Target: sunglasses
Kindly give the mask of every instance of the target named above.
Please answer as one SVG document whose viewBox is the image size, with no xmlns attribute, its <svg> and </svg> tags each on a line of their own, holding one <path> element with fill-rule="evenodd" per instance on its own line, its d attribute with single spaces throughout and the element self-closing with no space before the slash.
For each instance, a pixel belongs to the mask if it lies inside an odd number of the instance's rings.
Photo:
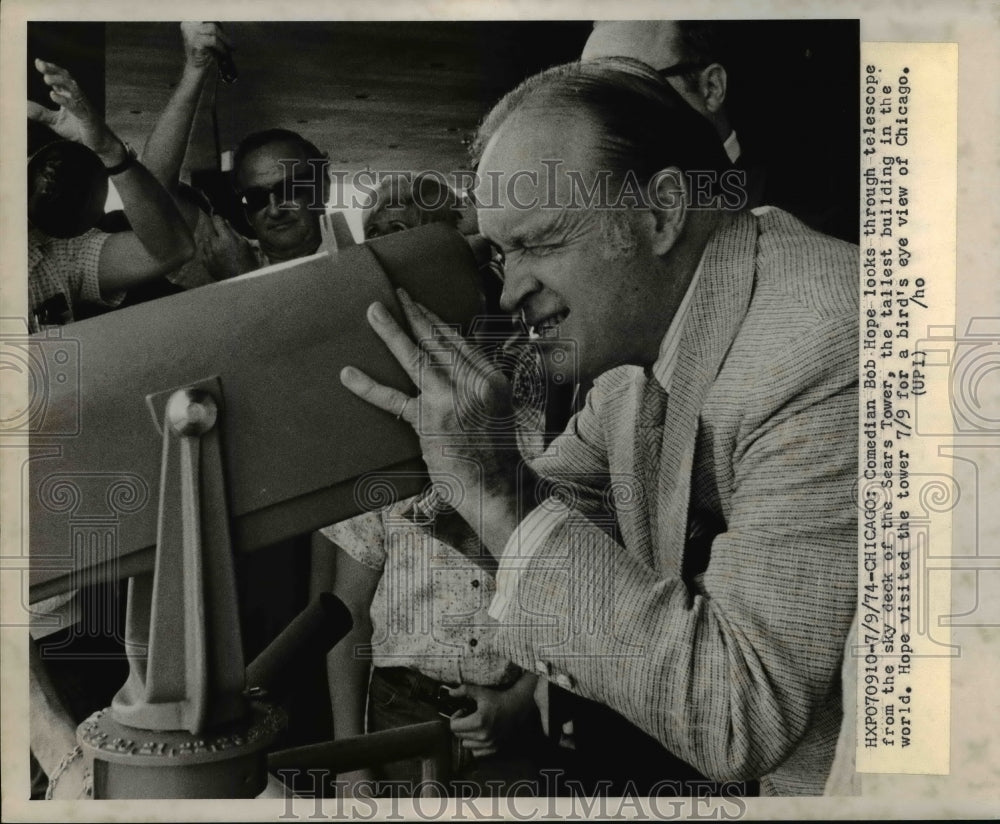
<svg viewBox="0 0 1000 824">
<path fill-rule="evenodd" d="M 247 215 L 254 215 L 266 208 L 270 205 L 272 196 L 278 205 L 294 201 L 308 200 L 310 206 L 321 207 L 322 203 L 315 203 L 318 189 L 315 182 L 300 178 L 287 177 L 268 187 L 260 186 L 250 187 L 239 193 L 240 202 Z"/>
</svg>

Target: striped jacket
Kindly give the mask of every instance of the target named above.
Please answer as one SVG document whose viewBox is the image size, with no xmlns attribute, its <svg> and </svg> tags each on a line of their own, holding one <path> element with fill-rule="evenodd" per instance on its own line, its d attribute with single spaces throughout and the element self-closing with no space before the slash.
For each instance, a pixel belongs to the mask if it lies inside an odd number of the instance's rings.
<svg viewBox="0 0 1000 824">
<path fill-rule="evenodd" d="M 766 209 L 730 217 L 709 243 L 682 338 L 665 417 L 656 490 L 637 486 L 636 419 L 643 378 L 637 366 L 613 369 L 598 379 L 585 406 L 534 467 L 576 497 L 568 519 L 549 534 L 520 575 L 516 596 L 505 614 L 498 641 L 512 660 L 613 708 L 712 779 L 736 781 L 760 778 L 763 795 L 820 795 L 830 768 L 841 719 L 839 667 L 856 604 L 857 513 L 853 493 L 857 470 L 858 248 L 814 232 L 786 213 Z M 691 513 L 711 530 L 707 540 L 690 540 Z"/>
</svg>

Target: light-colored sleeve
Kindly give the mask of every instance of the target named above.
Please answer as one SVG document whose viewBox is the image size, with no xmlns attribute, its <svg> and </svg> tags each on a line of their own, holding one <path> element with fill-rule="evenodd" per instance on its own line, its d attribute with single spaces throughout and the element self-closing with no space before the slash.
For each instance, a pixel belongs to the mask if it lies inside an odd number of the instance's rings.
<svg viewBox="0 0 1000 824">
<path fill-rule="evenodd" d="M 614 370 L 616 374 L 600 380 L 588 395 L 584 408 L 570 420 L 564 433 L 557 437 L 544 453 L 527 461 L 535 473 L 544 480 L 541 500 L 529 510 L 506 544 L 499 560 L 496 576 L 497 591 L 488 611 L 492 618 L 502 622 L 512 599 L 516 594 L 521 573 L 527 567 L 536 550 L 546 542 L 554 529 L 561 525 L 572 511 L 566 500 L 571 500 L 577 510 L 596 511 L 605 505 L 609 475 L 599 408 L 605 397 L 609 380 L 612 386 L 627 383 L 627 375 L 621 370 Z"/>
<path fill-rule="evenodd" d="M 616 710 L 711 779 L 735 781 L 760 778 L 796 755 L 806 735 L 816 736 L 817 717 L 835 718 L 836 688 L 845 638 L 856 608 L 856 507 L 851 496 L 857 469 L 856 429 L 844 423 L 857 419 L 856 327 L 840 317 L 809 329 L 813 352 L 787 346 L 782 362 L 767 361 L 771 383 L 760 392 L 770 405 L 752 410 L 732 452 L 733 486 L 725 530 L 713 540 L 708 569 L 691 584 L 646 565 L 582 513 L 573 510 L 550 533 L 522 572 L 499 629 L 498 644 L 513 661 L 528 668 L 540 659 L 567 678 L 577 692 Z M 781 395 L 778 380 L 795 382 L 795 394 Z M 824 759 L 825 744 L 819 743 L 817 761 Z M 835 738 L 836 727 L 821 732 Z"/>
<path fill-rule="evenodd" d="M 530 561 L 538 547 L 544 544 L 553 530 L 561 525 L 569 515 L 570 509 L 566 504 L 556 498 L 550 498 L 537 507 L 523 520 L 512 534 L 501 555 L 496 575 L 496 593 L 487 612 L 495 620 L 503 622 L 509 604 L 516 594 L 521 572 L 528 567 Z"/>
<path fill-rule="evenodd" d="M 320 530 L 323 535 L 342 549 L 355 560 L 364 566 L 374 570 L 383 570 L 386 557 L 386 535 L 382 513 L 377 511 L 363 513 L 347 520 L 328 526 Z"/>
<path fill-rule="evenodd" d="M 102 296 L 99 283 L 99 268 L 101 252 L 106 242 L 111 235 L 97 229 L 93 229 L 74 239 L 70 249 L 72 260 L 69 270 L 75 273 L 74 289 L 79 300 L 108 307 L 116 307 L 121 304 L 126 295 L 126 291 L 118 291 Z"/>
<path fill-rule="evenodd" d="M 549 481 L 557 486 L 566 495 L 582 502 L 602 498 L 609 482 L 607 449 L 601 419 L 606 401 L 631 379 L 627 369 L 616 369 L 599 378 L 588 394 L 583 408 L 570 419 L 564 432 L 555 437 L 543 454 L 527 461 L 538 476 Z"/>
</svg>

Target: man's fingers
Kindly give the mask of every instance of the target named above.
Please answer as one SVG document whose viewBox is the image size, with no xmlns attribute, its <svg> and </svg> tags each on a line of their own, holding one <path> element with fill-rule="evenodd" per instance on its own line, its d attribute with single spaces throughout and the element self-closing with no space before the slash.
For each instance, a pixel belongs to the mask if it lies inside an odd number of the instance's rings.
<svg viewBox="0 0 1000 824">
<path fill-rule="evenodd" d="M 78 93 L 79 89 L 77 83 L 67 71 L 50 63 L 46 63 L 43 72 L 43 79 L 46 84 L 52 87 L 64 90 L 68 93 Z"/>
<path fill-rule="evenodd" d="M 28 119 L 47 125 L 54 123 L 58 113 L 55 111 L 43 106 L 35 101 L 27 100 L 27 115 Z"/>
<path fill-rule="evenodd" d="M 231 40 L 222 32 L 220 24 L 213 22 L 190 22 L 181 24 L 182 34 L 187 59 L 192 66 L 201 69 L 206 67 L 214 61 L 218 62 L 227 57 L 233 48 Z"/>
<path fill-rule="evenodd" d="M 412 425 L 415 419 L 416 411 L 416 404 L 412 398 L 397 390 L 377 383 L 358 369 L 348 366 L 341 370 L 340 377 L 342 383 L 345 387 L 363 400 L 406 421 Z"/>
<path fill-rule="evenodd" d="M 212 231 L 215 236 L 220 236 L 223 231 L 223 226 L 224 220 L 219 214 L 214 214 L 210 216 L 209 225 Z"/>
<path fill-rule="evenodd" d="M 460 335 L 436 316 L 432 316 L 424 307 L 414 301 L 404 289 L 397 289 L 397 296 L 417 341 L 423 345 L 427 343 L 432 343 L 432 350 L 437 351 L 440 347 L 440 342 L 444 341 L 459 345 L 463 340 Z"/>
<path fill-rule="evenodd" d="M 56 64 L 36 58 L 34 62 L 35 68 L 44 75 L 48 73 L 59 72 L 63 72 L 64 70 Z"/>
<path fill-rule="evenodd" d="M 382 303 L 376 302 L 369 306 L 367 315 L 369 323 L 413 381 L 419 386 L 421 377 L 420 350 L 388 311 Z"/>
<path fill-rule="evenodd" d="M 215 37 L 219 42 L 220 46 L 224 47 L 228 52 L 235 48 L 230 37 L 226 35 L 224 31 L 216 23 L 213 33 Z"/>
<path fill-rule="evenodd" d="M 220 215 L 214 214 L 212 218 L 213 227 L 217 235 L 221 239 L 225 239 L 236 240 L 236 233 L 226 219 Z"/>
<path fill-rule="evenodd" d="M 245 240 L 236 231 L 226 219 L 220 215 L 214 214 L 212 217 L 212 226 L 218 240 L 222 243 L 231 246 L 238 245 Z"/>
<path fill-rule="evenodd" d="M 416 303 L 412 299 L 405 290 L 400 288 L 396 290 L 399 301 L 405 315 L 412 329 L 418 340 L 422 340 L 431 336 L 432 331 L 424 316 L 420 313 Z"/>
<path fill-rule="evenodd" d="M 224 39 L 216 33 L 204 35 L 200 35 L 195 47 L 209 53 L 218 58 L 228 55 L 232 48 L 228 41 Z"/>
<path fill-rule="evenodd" d="M 231 38 L 224 31 L 220 23 L 212 21 L 205 21 L 200 24 L 197 30 L 197 34 L 206 39 L 206 45 L 217 45 L 222 50 L 232 50 L 234 47 Z M 211 38 L 213 42 L 207 42 L 207 38 Z"/>
<path fill-rule="evenodd" d="M 454 370 L 459 357 L 468 354 L 464 340 L 457 332 L 435 316 L 436 323 L 431 322 L 431 318 L 420 304 L 414 302 L 405 290 L 397 288 L 397 294 L 418 344 L 428 357 L 429 362 L 446 370 Z"/>
<path fill-rule="evenodd" d="M 53 89 L 50 93 L 50 97 L 55 103 L 78 119 L 85 119 L 87 115 L 87 107 L 86 102 L 79 97 L 64 91 Z"/>
<path fill-rule="evenodd" d="M 87 113 L 88 105 L 86 100 L 77 83 L 69 73 L 54 64 L 36 60 L 36 65 L 43 74 L 43 80 L 51 88 L 50 97 L 53 101 L 78 116 L 83 116 Z"/>
<path fill-rule="evenodd" d="M 454 338 L 462 339 L 460 335 L 449 325 L 445 323 L 442 319 L 424 305 L 418 302 L 412 302 L 415 307 L 432 326 L 444 328 L 448 330 Z M 399 290 L 405 294 L 405 290 Z"/>
<path fill-rule="evenodd" d="M 487 734 L 485 728 L 485 721 L 481 712 L 477 710 L 467 715 L 459 716 L 453 716 L 450 720 L 450 726 L 452 733 L 459 737 L 480 740 Z"/>
<path fill-rule="evenodd" d="M 407 298 L 412 304 L 423 320 L 430 328 L 436 331 L 439 336 L 452 342 L 457 346 L 461 348 L 467 347 L 467 341 L 460 333 L 453 324 L 448 324 L 432 311 L 422 304 L 414 301 L 407 294 Z M 399 290 L 402 294 L 406 295 L 405 290 Z"/>
<path fill-rule="evenodd" d="M 35 64 L 36 69 L 42 73 L 43 81 L 52 88 L 59 90 L 71 95 L 78 95 L 80 94 L 78 85 L 71 75 L 64 69 L 56 64 L 36 59 Z"/>
<path fill-rule="evenodd" d="M 405 290 L 398 288 L 397 293 L 418 340 L 423 345 L 434 343 L 427 349 L 435 355 L 435 362 L 443 366 L 451 366 L 454 360 L 437 354 L 443 351 L 453 350 L 476 364 L 481 356 L 465 339 L 453 325 L 447 323 L 423 305 L 414 301 Z"/>
<path fill-rule="evenodd" d="M 495 747 L 496 743 L 491 734 L 484 730 L 471 734 L 464 734 L 460 735 L 456 733 L 456 737 L 460 739 L 463 747 L 470 749 L 482 749 Z"/>
</svg>

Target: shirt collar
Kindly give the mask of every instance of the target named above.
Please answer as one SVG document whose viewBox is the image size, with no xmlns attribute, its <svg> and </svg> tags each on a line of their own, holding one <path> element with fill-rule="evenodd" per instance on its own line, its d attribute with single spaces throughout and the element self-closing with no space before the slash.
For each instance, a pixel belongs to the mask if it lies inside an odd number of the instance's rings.
<svg viewBox="0 0 1000 824">
<path fill-rule="evenodd" d="M 739 158 L 741 154 L 741 147 L 735 130 L 733 130 L 723 143 L 723 147 L 727 154 L 731 162 L 735 163 Z"/>
<path fill-rule="evenodd" d="M 699 262 L 690 283 L 661 343 L 658 357 L 650 370 L 653 376 L 667 393 L 671 391 L 671 384 L 677 361 L 679 346 L 684 325 L 689 314 L 693 295 L 700 277 L 703 265 L 703 257 Z"/>
</svg>

